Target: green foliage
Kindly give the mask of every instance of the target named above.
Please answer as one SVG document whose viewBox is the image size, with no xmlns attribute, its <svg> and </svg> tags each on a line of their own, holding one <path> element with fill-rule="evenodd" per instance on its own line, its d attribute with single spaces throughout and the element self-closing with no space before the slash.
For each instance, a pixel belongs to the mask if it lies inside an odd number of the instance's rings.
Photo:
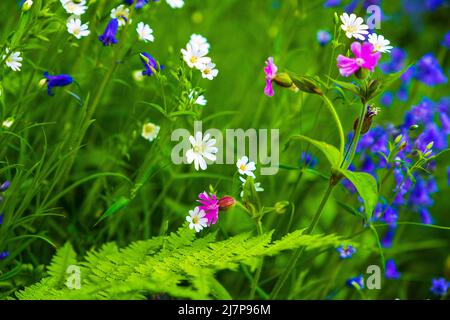
<svg viewBox="0 0 450 320">
<path fill-rule="evenodd" d="M 135 242 L 122 250 L 114 243 L 105 244 L 100 249 L 89 252 L 79 264 L 81 268 L 81 289 L 75 290 L 60 286 L 65 276 L 66 269 L 69 264 L 76 264 L 75 253 L 69 243 L 58 250 L 47 270 L 50 276 L 16 294 L 18 299 L 144 299 L 149 296 L 163 293 L 175 298 L 206 299 L 216 298 L 223 299 L 231 297 L 214 276 L 218 271 L 228 269 L 236 271 L 241 263 L 251 266 L 255 265 L 256 258 L 266 256 L 274 256 L 285 250 L 304 247 L 308 250 L 330 248 L 346 242 L 335 235 L 304 235 L 302 229 L 288 234 L 279 240 L 272 241 L 272 232 L 252 237 L 250 233 L 243 233 L 215 243 L 215 234 L 211 233 L 202 238 L 196 238 L 194 232 L 185 226 L 166 237 L 160 236 L 148 240 Z"/>
</svg>

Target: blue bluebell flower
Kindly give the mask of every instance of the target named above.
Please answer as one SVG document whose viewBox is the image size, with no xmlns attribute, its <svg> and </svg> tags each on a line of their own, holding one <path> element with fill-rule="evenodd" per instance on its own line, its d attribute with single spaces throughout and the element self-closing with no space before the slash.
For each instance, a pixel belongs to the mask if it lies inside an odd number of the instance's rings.
<svg viewBox="0 0 450 320">
<path fill-rule="evenodd" d="M 396 265 L 395 261 L 393 259 L 389 259 L 386 261 L 385 272 L 385 277 L 388 279 L 399 279 L 401 275 L 398 271 Z"/>
<path fill-rule="evenodd" d="M 64 74 L 55 75 L 51 75 L 50 76 L 48 72 L 44 73 L 45 80 L 44 78 L 45 82 L 43 83 L 47 84 L 47 91 L 48 95 L 53 96 L 52 88 L 55 87 L 63 87 L 69 85 L 73 83 L 73 79 L 70 75 Z"/>
<path fill-rule="evenodd" d="M 135 7 L 136 9 L 140 9 L 142 8 L 149 3 L 150 0 L 136 0 L 136 4 Z M 125 3 L 129 5 L 132 5 L 134 2 L 134 0 L 124 0 Z M 158 0 L 153 0 L 153 2 L 156 2 L 160 0 Z"/>
<path fill-rule="evenodd" d="M 441 42 L 442 46 L 443 46 L 449 49 L 450 49 L 450 31 L 448 32 L 444 35 L 444 37 L 442 43 Z"/>
<path fill-rule="evenodd" d="M 390 248 L 392 247 L 394 236 L 395 238 L 396 227 L 389 227 L 387 231 L 384 235 L 381 240 L 382 247 L 386 248 Z"/>
<path fill-rule="evenodd" d="M 324 30 L 319 30 L 317 33 L 317 40 L 321 46 L 324 46 L 330 42 L 332 38 L 331 34 L 328 31 Z"/>
<path fill-rule="evenodd" d="M 356 249 L 351 245 L 344 247 L 344 245 L 339 246 L 341 247 L 336 248 L 337 252 L 339 253 L 340 259 L 344 259 L 351 258 L 356 251 Z"/>
<path fill-rule="evenodd" d="M 9 252 L 7 251 L 2 251 L 4 252 L 0 252 L 0 260 L 4 260 L 5 259 L 9 256 Z"/>
<path fill-rule="evenodd" d="M 154 73 L 158 71 L 163 69 L 163 65 L 158 67 L 158 63 L 157 62 L 150 54 L 143 52 L 144 53 L 140 53 L 140 58 L 146 70 L 142 71 L 142 75 L 152 76 Z"/>
<path fill-rule="evenodd" d="M 431 292 L 437 296 L 441 296 L 441 297 L 446 295 L 450 285 L 449 281 L 448 283 L 445 278 L 435 278 L 433 279 L 432 280 L 432 285 L 430 289 Z"/>
<path fill-rule="evenodd" d="M 99 36 L 99 39 L 103 44 L 105 46 L 116 44 L 118 41 L 116 38 L 118 30 L 119 24 L 118 20 L 113 18 L 109 22 L 103 34 L 104 35 Z"/>
<path fill-rule="evenodd" d="M 3 182 L 0 186 L 0 192 L 4 192 L 5 191 L 10 187 L 10 182 L 8 181 Z"/>
<path fill-rule="evenodd" d="M 360 275 L 349 279 L 346 281 L 346 285 L 351 288 L 363 289 L 364 287 L 364 280 L 363 275 Z"/>
<path fill-rule="evenodd" d="M 4 213 L 1 213 L 0 216 L 0 227 L 2 225 L 3 221 Z"/>
<path fill-rule="evenodd" d="M 391 52 L 390 57 L 390 61 L 388 62 L 382 63 L 379 65 L 380 69 L 382 72 L 387 74 L 394 73 L 398 72 L 404 68 L 407 55 L 405 51 L 403 49 L 396 47 L 394 47 Z"/>
<path fill-rule="evenodd" d="M 429 86 L 434 86 L 440 84 L 447 83 L 447 78 L 444 73 L 439 63 L 435 57 L 432 53 L 428 53 L 421 58 L 414 66 L 414 75 L 417 80 Z"/>
</svg>

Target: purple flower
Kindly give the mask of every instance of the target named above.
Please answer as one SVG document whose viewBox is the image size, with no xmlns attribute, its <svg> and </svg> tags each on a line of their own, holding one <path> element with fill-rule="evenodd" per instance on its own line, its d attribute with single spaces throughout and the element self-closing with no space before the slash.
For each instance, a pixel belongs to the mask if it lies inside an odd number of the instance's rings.
<svg viewBox="0 0 450 320">
<path fill-rule="evenodd" d="M 449 49 L 450 49 L 450 31 L 446 33 L 443 40 L 441 44 L 445 47 Z"/>
<path fill-rule="evenodd" d="M 432 285 L 430 289 L 431 292 L 437 296 L 444 296 L 446 295 L 450 285 L 450 283 L 445 280 L 445 278 L 436 278 L 432 279 Z"/>
<path fill-rule="evenodd" d="M 382 72 L 387 74 L 391 73 L 395 73 L 398 72 L 403 69 L 405 63 L 406 57 L 406 53 L 403 49 L 395 47 L 394 47 L 391 52 L 390 56 L 391 58 L 389 62 L 380 64 L 380 68 Z"/>
<path fill-rule="evenodd" d="M 443 71 L 434 55 L 432 53 L 428 53 L 419 60 L 414 67 L 415 73 L 415 78 L 419 81 L 429 86 L 434 86 L 440 84 L 447 83 L 447 78 L 443 72 Z"/>
<path fill-rule="evenodd" d="M 5 191 L 10 187 L 10 183 L 9 181 L 5 181 L 4 183 L 0 185 L 0 192 L 4 192 Z"/>
<path fill-rule="evenodd" d="M 395 235 L 396 227 L 389 227 L 388 231 L 386 232 L 384 236 L 381 240 L 381 243 L 384 248 L 388 248 L 392 247 L 392 245 L 393 239 Z"/>
<path fill-rule="evenodd" d="M 117 43 L 116 35 L 118 30 L 119 24 L 118 20 L 113 18 L 109 22 L 103 34 L 104 35 L 99 36 L 99 40 L 103 43 L 104 46 L 107 46 L 112 45 Z"/>
<path fill-rule="evenodd" d="M 273 57 L 269 57 L 266 62 L 266 65 L 264 69 L 264 72 L 266 76 L 265 81 L 266 79 L 266 85 L 264 91 L 265 95 L 272 97 L 274 94 L 273 86 L 272 84 L 272 80 L 275 76 L 277 72 L 278 68 L 277 67 L 274 63 L 273 61 Z"/>
<path fill-rule="evenodd" d="M 0 260 L 3 260 L 9 256 L 9 252 L 7 251 L 2 251 L 4 252 L 0 252 Z"/>
<path fill-rule="evenodd" d="M 356 251 L 356 250 L 353 246 L 349 245 L 345 247 L 342 245 L 339 247 L 335 249 L 339 252 L 340 259 L 344 259 L 351 258 Z"/>
<path fill-rule="evenodd" d="M 137 0 L 136 3 L 135 7 L 136 9 L 140 9 L 146 5 L 148 4 L 149 0 Z M 125 3 L 129 5 L 132 5 L 134 2 L 134 0 L 124 0 Z M 158 0 L 153 0 L 153 2 L 156 2 L 160 0 Z"/>
<path fill-rule="evenodd" d="M 392 259 L 390 259 L 386 261 L 385 273 L 385 277 L 388 279 L 399 279 L 401 274 L 398 271 L 396 267 L 395 261 Z"/>
<path fill-rule="evenodd" d="M 61 87 L 69 85 L 73 82 L 73 78 L 69 75 L 64 74 L 56 75 L 49 75 L 49 73 L 45 71 L 44 75 L 45 79 L 45 83 L 47 84 L 47 92 L 49 96 L 53 96 L 52 89 L 54 87 Z"/>
<path fill-rule="evenodd" d="M 363 275 L 360 275 L 349 279 L 346 281 L 346 285 L 351 288 L 363 289 L 364 287 L 364 280 Z"/>
<path fill-rule="evenodd" d="M 327 31 L 323 30 L 319 30 L 317 33 L 317 40 L 321 46 L 324 46 L 330 42 L 332 37 L 330 33 Z"/>
<path fill-rule="evenodd" d="M 338 56 L 337 61 L 337 65 L 339 69 L 341 75 L 347 77 L 353 74 L 361 68 L 367 69 L 372 72 L 377 64 L 381 56 L 381 52 L 373 52 L 374 50 L 373 45 L 365 41 L 362 45 L 358 42 L 353 42 L 351 46 L 351 50 L 355 56 L 355 58 L 351 58 L 341 55 Z"/>
<path fill-rule="evenodd" d="M 393 92 L 387 91 L 382 96 L 380 100 L 381 104 L 383 104 L 385 106 L 391 106 L 393 102 L 394 98 Z"/>
<path fill-rule="evenodd" d="M 163 66 L 158 67 L 158 63 L 157 62 L 151 55 L 144 52 L 142 53 L 140 53 L 140 57 L 143 64 L 146 69 L 147 70 L 142 71 L 142 75 L 152 76 L 154 73 L 163 68 Z"/>
<path fill-rule="evenodd" d="M 326 2 L 325 0 L 324 7 L 328 8 L 329 7 L 336 7 L 340 5 L 341 4 L 341 0 L 327 0 Z"/>
<path fill-rule="evenodd" d="M 309 167 L 313 168 L 317 163 L 317 158 L 313 156 L 311 152 L 305 153 L 306 152 L 302 152 L 301 157 L 301 161 L 304 162 L 307 167 Z"/>
<path fill-rule="evenodd" d="M 205 217 L 208 221 L 207 225 L 215 224 L 217 221 L 218 217 L 219 205 L 219 201 L 218 201 L 216 196 L 213 194 L 208 195 L 208 193 L 204 192 L 198 195 L 200 200 L 197 200 L 201 205 L 198 207 L 206 213 Z"/>
<path fill-rule="evenodd" d="M 0 227 L 2 225 L 3 221 L 4 213 L 1 213 L 0 216 Z"/>
</svg>

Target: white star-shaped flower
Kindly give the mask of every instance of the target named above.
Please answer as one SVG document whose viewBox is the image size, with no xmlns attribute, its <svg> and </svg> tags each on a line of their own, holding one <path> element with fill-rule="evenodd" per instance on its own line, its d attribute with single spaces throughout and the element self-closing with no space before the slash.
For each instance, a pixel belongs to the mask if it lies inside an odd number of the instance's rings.
<svg viewBox="0 0 450 320">
<path fill-rule="evenodd" d="M 214 146 L 216 142 L 216 139 L 210 139 L 210 134 L 206 134 L 203 138 L 202 132 L 196 132 L 195 137 L 190 135 L 189 140 L 192 146 L 192 149 L 189 149 L 186 153 L 187 162 L 190 163 L 194 162 L 195 170 L 200 170 L 198 169 L 206 170 L 207 166 L 205 158 L 211 161 L 216 161 L 216 155 L 214 154 L 218 152 L 218 148 Z"/>
<path fill-rule="evenodd" d="M 208 53 L 210 48 L 210 44 L 209 44 L 207 39 L 201 35 L 197 34 L 192 34 L 189 42 L 194 48 L 198 48 L 207 52 Z"/>
<path fill-rule="evenodd" d="M 167 4 L 173 8 L 182 8 L 184 5 L 184 0 L 166 0 Z"/>
<path fill-rule="evenodd" d="M 160 127 L 150 122 L 149 123 L 145 123 L 143 126 L 141 136 L 145 139 L 150 141 L 150 142 L 154 140 L 157 137 L 160 130 Z"/>
<path fill-rule="evenodd" d="M 189 228 L 191 229 L 195 229 L 196 232 L 200 232 L 203 228 L 207 227 L 208 218 L 204 218 L 206 214 L 203 210 L 199 209 L 199 207 L 195 207 L 194 210 L 189 210 L 189 214 L 186 218 L 186 221 L 189 222 Z"/>
<path fill-rule="evenodd" d="M 204 65 L 210 63 L 211 61 L 210 57 L 205 57 L 208 52 L 203 48 L 194 47 L 191 43 L 188 43 L 186 49 L 181 49 L 181 53 L 183 54 L 183 58 L 184 60 L 190 68 L 194 68 L 194 67 L 200 70 Z"/>
<path fill-rule="evenodd" d="M 141 21 L 138 25 L 136 30 L 138 34 L 139 39 L 145 42 L 149 42 L 147 41 L 153 42 L 154 40 L 153 31 L 150 27 L 149 25 L 145 24 L 142 22 Z"/>
<path fill-rule="evenodd" d="M 261 183 L 260 182 L 256 182 L 254 183 L 255 191 L 258 192 L 263 192 L 264 190 L 265 189 L 261 187 Z M 240 176 L 239 178 L 242 183 L 242 188 L 245 184 L 246 180 L 246 178 Z M 241 199 L 244 195 L 244 191 L 242 190 L 240 194 Z"/>
<path fill-rule="evenodd" d="M 346 35 L 349 39 L 353 37 L 359 40 L 365 40 L 365 35 L 367 35 L 369 31 L 367 31 L 369 27 L 365 24 L 363 23 L 364 21 L 361 17 L 357 17 L 353 12 L 350 16 L 346 13 L 343 13 L 340 17 L 341 20 L 343 24 L 341 26 L 342 30 L 345 31 Z"/>
<path fill-rule="evenodd" d="M 195 101 L 193 101 L 194 99 L 195 94 L 196 94 L 194 90 L 190 90 L 192 91 L 189 94 L 189 98 L 191 102 L 192 100 L 195 104 L 199 105 L 204 106 L 207 104 L 207 100 L 205 99 L 204 95 L 200 95 L 195 98 Z"/>
<path fill-rule="evenodd" d="M 368 42 L 372 44 L 374 46 L 374 50 L 380 52 L 385 53 L 389 53 L 393 47 L 391 46 L 390 45 L 390 41 L 386 39 L 385 39 L 383 35 L 378 35 L 375 33 L 369 34 L 368 41 Z"/>
<path fill-rule="evenodd" d="M 216 69 L 215 68 L 216 65 L 214 63 L 210 62 L 205 64 L 203 64 L 200 69 L 200 70 L 202 73 L 202 77 L 207 79 L 209 80 L 213 80 L 217 75 L 219 71 Z"/>
<path fill-rule="evenodd" d="M 20 71 L 21 69 L 22 64 L 21 62 L 23 59 L 20 52 L 10 52 L 9 48 L 6 48 L 5 53 L 6 51 L 6 54 L 2 56 L 2 60 L 5 60 L 5 64 L 14 71 Z"/>
<path fill-rule="evenodd" d="M 88 29 L 88 24 L 82 24 L 81 20 L 77 18 L 70 18 L 67 23 L 67 29 L 70 34 L 74 35 L 77 39 L 81 39 L 83 37 L 87 36 L 91 33 Z"/>
<path fill-rule="evenodd" d="M 129 9 L 122 4 L 123 5 L 119 5 L 117 8 L 113 8 L 111 11 L 111 18 L 114 18 L 118 20 L 119 26 L 122 26 L 126 24 L 127 23 L 131 23 L 131 21 L 129 18 L 130 13 Z"/>
<path fill-rule="evenodd" d="M 249 158 L 246 156 L 242 156 L 239 160 L 238 158 L 236 165 L 238 169 L 239 174 L 244 175 L 250 176 L 254 178 L 255 178 L 255 176 L 253 172 L 256 168 L 255 162 L 249 162 Z"/>
<path fill-rule="evenodd" d="M 76 1 L 70 0 L 60 0 L 61 3 L 63 7 L 66 11 L 67 13 L 79 16 L 85 13 L 88 7 L 86 5 L 86 0 L 80 0 Z"/>
</svg>

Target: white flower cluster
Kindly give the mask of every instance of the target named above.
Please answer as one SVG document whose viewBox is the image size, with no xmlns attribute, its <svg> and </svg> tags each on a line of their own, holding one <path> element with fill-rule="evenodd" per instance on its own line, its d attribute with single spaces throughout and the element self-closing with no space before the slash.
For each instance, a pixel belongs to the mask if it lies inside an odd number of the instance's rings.
<svg viewBox="0 0 450 320">
<path fill-rule="evenodd" d="M 144 23 L 145 22 L 140 22 L 139 24 L 138 22 L 137 28 L 136 30 L 138 34 L 139 40 L 146 42 L 150 41 L 151 42 L 155 41 L 154 40 L 153 30 L 151 29 L 149 25 Z"/>
<path fill-rule="evenodd" d="M 175 8 L 182 8 L 184 5 L 184 0 L 166 0 L 166 2 L 170 7 Z"/>
<path fill-rule="evenodd" d="M 131 19 L 129 18 L 130 14 L 130 12 L 129 8 L 122 4 L 117 7 L 118 8 L 113 8 L 111 11 L 111 15 L 110 13 L 111 18 L 119 20 L 118 21 L 119 27 L 122 26 L 123 26 L 128 23 L 131 23 Z"/>
<path fill-rule="evenodd" d="M 372 44 L 375 51 L 384 53 L 388 53 L 394 47 L 390 46 L 390 41 L 384 38 L 384 36 L 373 33 L 369 34 L 368 27 L 364 22 L 363 18 L 357 16 L 353 13 L 349 15 L 347 13 L 343 13 L 340 17 L 342 22 L 341 29 L 344 31 L 347 38 L 351 39 L 352 37 L 359 40 L 364 41 L 366 40 L 366 35 L 368 35 L 368 42 Z"/>
<path fill-rule="evenodd" d="M 202 77 L 210 80 L 214 79 L 217 75 L 219 70 L 215 69 L 216 65 L 212 62 L 211 58 L 207 57 L 208 53 L 209 53 L 210 45 L 205 37 L 197 34 L 191 34 L 190 40 L 187 44 L 185 49 L 180 49 L 184 60 L 190 68 L 195 68 L 202 72 Z"/>
<path fill-rule="evenodd" d="M 238 169 L 238 173 L 243 176 L 239 176 L 239 178 L 242 183 L 242 187 L 244 186 L 246 181 L 246 177 L 245 176 L 249 176 L 255 179 L 256 179 L 254 172 L 256 170 L 256 166 L 255 162 L 250 162 L 248 157 L 247 156 L 243 156 L 237 161 L 236 165 Z M 255 182 L 254 184 L 256 192 L 261 192 L 265 190 L 261 187 L 261 182 Z M 243 197 L 244 193 L 243 189 L 240 194 L 241 197 Z"/>
<path fill-rule="evenodd" d="M 72 15 L 68 19 L 66 25 L 68 32 L 78 39 L 88 36 L 90 32 L 88 28 L 88 23 L 84 24 L 82 22 L 80 16 L 84 14 L 88 8 L 86 4 L 86 0 L 80 0 L 76 1 L 70 0 L 60 0 L 61 3 L 66 12 Z"/>
</svg>

